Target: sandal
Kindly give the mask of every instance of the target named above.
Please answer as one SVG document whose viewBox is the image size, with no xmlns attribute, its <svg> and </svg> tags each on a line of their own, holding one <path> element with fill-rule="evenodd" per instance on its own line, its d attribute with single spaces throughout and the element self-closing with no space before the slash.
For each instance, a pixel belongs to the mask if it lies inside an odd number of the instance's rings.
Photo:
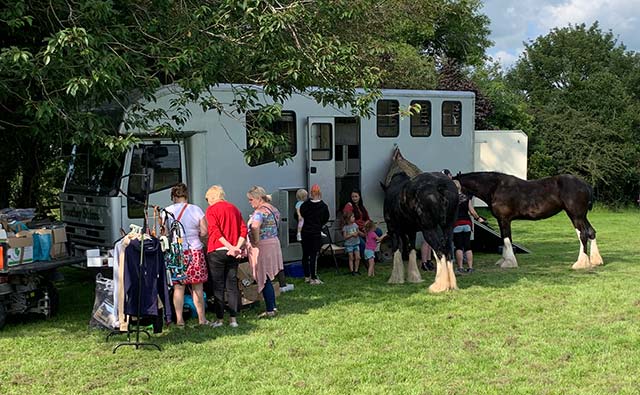
<svg viewBox="0 0 640 395">
<path fill-rule="evenodd" d="M 275 312 L 277 311 L 266 311 L 258 315 L 258 318 L 261 319 L 266 319 L 275 317 L 277 313 Z"/>
</svg>

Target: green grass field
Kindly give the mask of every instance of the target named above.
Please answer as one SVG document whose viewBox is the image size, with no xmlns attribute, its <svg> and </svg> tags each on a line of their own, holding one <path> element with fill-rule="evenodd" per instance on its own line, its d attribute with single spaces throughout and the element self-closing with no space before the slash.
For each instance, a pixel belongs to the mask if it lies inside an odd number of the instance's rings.
<svg viewBox="0 0 640 395">
<path fill-rule="evenodd" d="M 60 286 L 61 309 L 54 319 L 11 320 L 0 334 L 0 394 L 427 394 L 640 394 L 640 335 L 640 211 L 633 209 L 617 212 L 596 209 L 589 218 L 598 232 L 598 243 L 606 265 L 583 273 L 569 269 L 577 257 L 578 241 L 565 214 L 541 222 L 514 222 L 514 241 L 532 249 L 532 255 L 518 255 L 519 269 L 503 270 L 493 266 L 499 255 L 476 254 L 476 274 L 458 276 L 459 291 L 431 296 L 426 290 L 434 275 L 428 273 L 423 284 L 387 285 L 390 264 L 379 265 L 376 278 L 337 275 L 327 266 L 320 273 L 325 285 L 309 286 L 296 279 L 295 290 L 278 298 L 280 316 L 271 320 L 257 320 L 260 308 L 243 310 L 239 318 L 240 328 L 202 328 L 188 325 L 183 331 L 174 327 L 153 338 L 164 350 L 123 348 L 112 354 L 116 340 L 105 343 L 105 332 L 87 329 L 93 303 L 93 278 L 79 269 L 65 269 L 66 282 Z"/>
</svg>

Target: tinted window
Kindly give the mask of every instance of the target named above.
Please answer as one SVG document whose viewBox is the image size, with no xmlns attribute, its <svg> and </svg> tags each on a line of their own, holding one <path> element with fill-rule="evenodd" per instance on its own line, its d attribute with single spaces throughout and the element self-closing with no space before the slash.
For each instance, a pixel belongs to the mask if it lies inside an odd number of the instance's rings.
<svg viewBox="0 0 640 395">
<path fill-rule="evenodd" d="M 280 118 L 269 125 L 264 126 L 266 129 L 277 135 L 284 135 L 287 141 L 285 146 L 279 147 L 275 147 L 273 151 L 265 150 L 260 158 L 251 158 L 248 163 L 251 167 L 272 162 L 275 160 L 274 152 L 278 153 L 283 152 L 289 152 L 293 158 L 296 153 L 296 119 L 295 112 L 291 111 L 282 111 Z M 249 141 L 254 133 L 257 131 L 257 125 L 256 118 L 259 111 L 248 111 L 246 115 L 246 123 L 247 147 L 249 147 Z"/>
<path fill-rule="evenodd" d="M 332 160 L 332 125 L 328 123 L 315 123 L 311 125 L 311 156 L 312 160 L 321 161 Z"/>
<path fill-rule="evenodd" d="M 395 100 L 379 100 L 377 103 L 377 135 L 380 137 L 397 137 L 399 134 L 399 102 Z"/>
<path fill-rule="evenodd" d="M 462 107 L 461 102 L 457 101 L 444 101 L 442 105 L 442 136 L 460 136 L 462 129 L 461 125 Z"/>
<path fill-rule="evenodd" d="M 139 146 L 134 148 L 131 160 L 130 169 L 130 174 L 128 178 L 128 195 L 136 201 L 129 201 L 128 206 L 128 213 L 130 218 L 141 218 L 143 214 L 143 208 L 141 202 L 144 201 L 146 178 L 142 174 L 148 174 L 148 180 L 150 188 L 149 193 L 153 193 L 170 188 L 181 181 L 181 158 L 179 145 L 169 145 L 149 144 Z"/>
<path fill-rule="evenodd" d="M 418 113 L 412 113 L 411 117 L 410 132 L 411 136 L 418 137 L 427 137 L 431 135 L 431 103 L 428 101 L 412 101 L 411 106 L 418 104 L 421 108 Z"/>
</svg>

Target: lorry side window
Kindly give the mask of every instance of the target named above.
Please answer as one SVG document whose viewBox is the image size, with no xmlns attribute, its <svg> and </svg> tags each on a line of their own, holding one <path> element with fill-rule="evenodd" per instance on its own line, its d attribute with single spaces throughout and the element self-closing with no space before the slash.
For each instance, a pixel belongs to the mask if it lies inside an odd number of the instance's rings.
<svg viewBox="0 0 640 395">
<path fill-rule="evenodd" d="M 411 113 L 410 133 L 412 137 L 429 137 L 431 134 L 431 101 L 420 101 L 416 100 L 411 102 L 411 106 L 420 105 L 420 111 L 416 113 Z"/>
<path fill-rule="evenodd" d="M 173 187 L 176 183 L 181 182 L 181 159 L 180 148 L 178 144 L 159 145 L 157 144 L 148 144 L 135 147 L 132 155 L 128 185 L 128 195 L 140 202 L 144 200 L 144 177 L 140 175 L 145 173 L 150 174 L 150 193 L 161 191 Z M 128 214 L 130 218 L 141 218 L 143 215 L 143 208 L 141 204 L 130 200 L 128 206 Z"/>
<path fill-rule="evenodd" d="M 462 105 L 460 101 L 444 101 L 442 104 L 442 136 L 460 136 L 462 133 L 462 126 L 461 122 L 462 110 Z"/>
<path fill-rule="evenodd" d="M 285 146 L 272 148 L 277 152 L 286 152 L 290 153 L 291 157 L 295 156 L 297 152 L 297 143 L 296 114 L 292 111 L 281 111 L 280 118 L 263 127 L 276 135 L 284 135 L 287 141 Z M 257 122 L 258 111 L 251 110 L 246 112 L 246 143 L 247 149 L 250 145 L 250 141 L 253 134 L 257 132 L 258 125 Z M 265 150 L 260 158 L 251 157 L 248 163 L 250 167 L 256 166 L 276 161 L 271 150 Z"/>
<path fill-rule="evenodd" d="M 399 134 L 399 102 L 396 100 L 379 100 L 376 105 L 377 131 L 378 137 L 397 137 Z"/>
<path fill-rule="evenodd" d="M 333 146 L 332 135 L 332 124 L 328 123 L 313 123 L 311 127 L 311 154 L 312 160 L 323 161 L 327 161 L 332 159 L 332 150 Z"/>
</svg>

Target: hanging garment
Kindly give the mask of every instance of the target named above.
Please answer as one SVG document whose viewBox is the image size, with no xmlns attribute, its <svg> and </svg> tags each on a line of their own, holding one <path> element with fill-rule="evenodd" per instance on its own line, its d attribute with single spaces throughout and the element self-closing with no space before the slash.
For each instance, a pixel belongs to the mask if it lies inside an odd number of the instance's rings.
<svg viewBox="0 0 640 395">
<path fill-rule="evenodd" d="M 169 297 L 164 258 L 158 239 L 152 237 L 148 239 L 145 236 L 144 243 L 143 262 L 140 266 L 140 240 L 136 239 L 132 240 L 125 251 L 124 283 L 125 294 L 124 313 L 132 316 L 159 315 L 158 299 L 163 305 L 167 323 L 171 321 L 171 305 Z M 138 312 L 138 305 L 141 306 Z"/>
</svg>

